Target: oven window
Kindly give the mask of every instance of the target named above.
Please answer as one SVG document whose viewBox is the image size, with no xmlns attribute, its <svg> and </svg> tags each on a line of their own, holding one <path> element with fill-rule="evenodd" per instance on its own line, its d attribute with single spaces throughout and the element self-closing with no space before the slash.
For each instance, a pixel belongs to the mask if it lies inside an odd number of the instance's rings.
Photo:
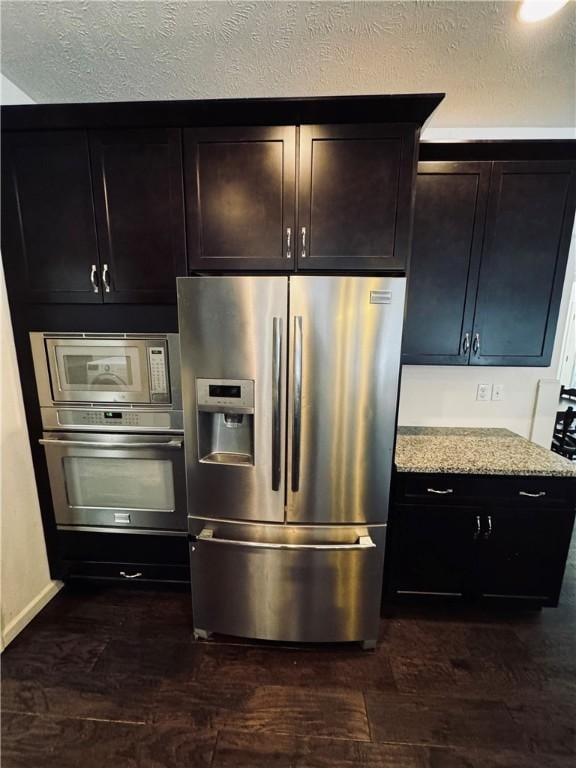
<svg viewBox="0 0 576 768">
<path fill-rule="evenodd" d="M 63 461 L 68 503 L 71 507 L 93 507 L 115 509 L 136 509 L 171 512 L 175 509 L 173 475 L 173 465 L 170 460 L 144 459 L 65 457 Z"/>
<path fill-rule="evenodd" d="M 94 392 L 128 392 L 143 391 L 139 348 L 124 345 L 112 347 L 58 345 L 55 349 L 59 383 L 61 391 Z"/>
</svg>

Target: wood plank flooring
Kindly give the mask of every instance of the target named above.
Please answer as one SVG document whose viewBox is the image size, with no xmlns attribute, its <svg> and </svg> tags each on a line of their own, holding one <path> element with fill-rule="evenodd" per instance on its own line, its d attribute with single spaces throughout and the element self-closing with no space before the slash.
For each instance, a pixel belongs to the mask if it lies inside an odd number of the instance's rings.
<svg viewBox="0 0 576 768">
<path fill-rule="evenodd" d="M 65 588 L 2 655 L 2 768 L 289 768 L 572 768 L 576 763 L 576 550 L 571 550 L 560 607 L 537 612 L 435 605 L 398 607 L 382 622 L 378 650 L 364 653 L 357 647 L 286 647 L 221 638 L 207 642 L 192 642 L 189 596 L 183 592 L 105 587 Z"/>
</svg>

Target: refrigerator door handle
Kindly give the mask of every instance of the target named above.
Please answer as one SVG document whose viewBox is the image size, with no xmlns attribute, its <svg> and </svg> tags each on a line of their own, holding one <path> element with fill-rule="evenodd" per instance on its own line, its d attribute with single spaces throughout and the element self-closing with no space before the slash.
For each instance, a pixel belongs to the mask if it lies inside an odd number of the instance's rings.
<svg viewBox="0 0 576 768">
<path fill-rule="evenodd" d="M 294 391 L 293 400 L 292 448 L 292 458 L 291 489 L 293 493 L 299 491 L 300 476 L 300 453 L 301 431 L 302 365 L 302 316 L 294 316 L 294 350 L 293 373 L 293 387 Z"/>
<path fill-rule="evenodd" d="M 285 550 L 324 551 L 361 550 L 375 548 L 376 545 L 369 535 L 365 535 L 359 536 L 357 542 L 348 544 L 297 544 L 257 541 L 250 541 L 219 538 L 215 537 L 212 529 L 204 528 L 198 536 L 198 541 L 242 547 L 265 549 Z"/>
<path fill-rule="evenodd" d="M 282 341 L 282 319 L 278 317 L 273 317 L 273 343 L 272 366 L 272 489 L 277 492 L 280 488 L 281 472 L 281 363 Z"/>
</svg>

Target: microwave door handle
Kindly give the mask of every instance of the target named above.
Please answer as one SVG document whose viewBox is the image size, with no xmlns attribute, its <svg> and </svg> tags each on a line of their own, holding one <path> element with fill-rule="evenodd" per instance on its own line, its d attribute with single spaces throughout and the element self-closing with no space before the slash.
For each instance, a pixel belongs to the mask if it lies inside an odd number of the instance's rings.
<svg viewBox="0 0 576 768">
<path fill-rule="evenodd" d="M 43 438 L 38 440 L 41 445 L 56 445 L 69 446 L 88 447 L 96 449 L 120 448 L 127 449 L 154 448 L 179 449 L 183 447 L 183 440 L 171 440 L 167 442 L 106 442 L 74 440 L 69 440 L 53 438 Z"/>
<path fill-rule="evenodd" d="M 278 491 L 280 487 L 281 473 L 281 360 L 282 338 L 282 319 L 278 317 L 273 317 L 273 324 L 272 390 L 272 490 Z"/>
<path fill-rule="evenodd" d="M 302 377 L 302 316 L 294 316 L 294 352 L 293 375 L 293 412 L 292 435 L 292 467 L 291 488 L 292 492 L 298 492 L 300 483 L 301 423 Z"/>
</svg>

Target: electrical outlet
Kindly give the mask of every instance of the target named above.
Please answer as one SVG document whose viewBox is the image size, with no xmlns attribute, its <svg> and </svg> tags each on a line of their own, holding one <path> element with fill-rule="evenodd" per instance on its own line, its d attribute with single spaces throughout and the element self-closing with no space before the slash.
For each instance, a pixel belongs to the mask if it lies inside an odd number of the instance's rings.
<svg viewBox="0 0 576 768">
<path fill-rule="evenodd" d="M 476 400 L 479 401 L 486 401 L 490 400 L 491 396 L 492 386 L 489 384 L 478 384 Z"/>
<path fill-rule="evenodd" d="M 492 391 L 492 401 L 500 401 L 504 399 L 504 384 L 494 384 Z"/>
</svg>

